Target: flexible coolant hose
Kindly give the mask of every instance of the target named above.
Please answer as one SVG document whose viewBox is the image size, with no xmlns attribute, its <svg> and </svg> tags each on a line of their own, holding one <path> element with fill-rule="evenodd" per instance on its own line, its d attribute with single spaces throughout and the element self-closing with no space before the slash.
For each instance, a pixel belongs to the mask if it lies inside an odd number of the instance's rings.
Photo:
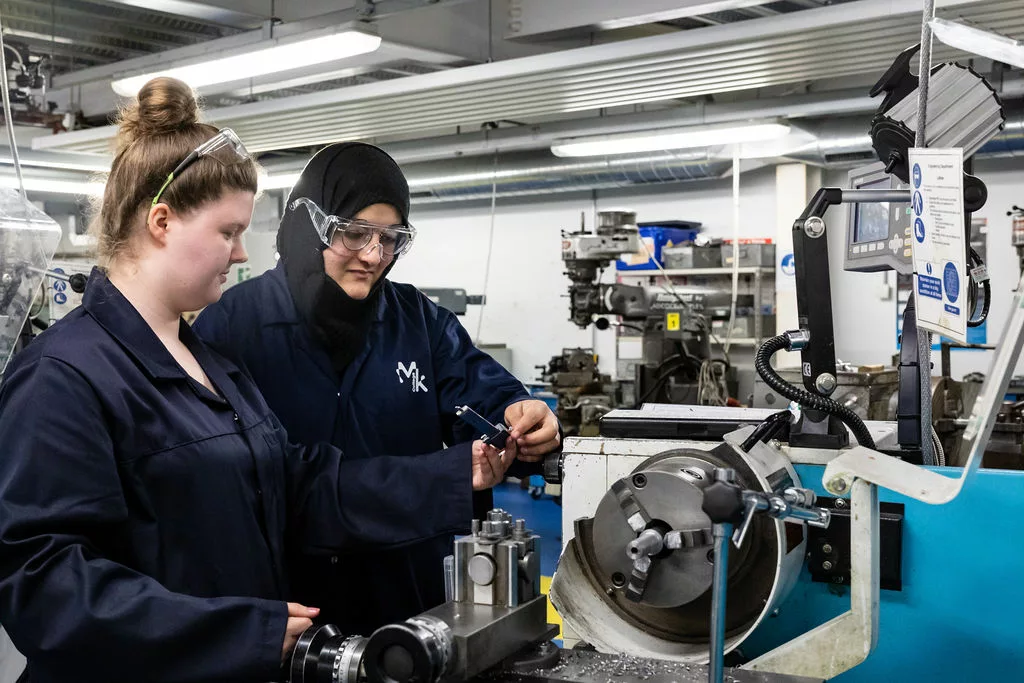
<svg viewBox="0 0 1024 683">
<path fill-rule="evenodd" d="M 851 429 L 859 444 L 873 450 L 876 446 L 870 433 L 863 421 L 853 411 L 831 399 L 794 386 L 785 381 L 771 366 L 771 357 L 777 352 L 788 348 L 790 340 L 784 335 L 778 335 L 767 340 L 759 347 L 754 360 L 755 369 L 760 377 L 776 392 L 806 408 L 822 411 L 838 418 Z"/>
</svg>

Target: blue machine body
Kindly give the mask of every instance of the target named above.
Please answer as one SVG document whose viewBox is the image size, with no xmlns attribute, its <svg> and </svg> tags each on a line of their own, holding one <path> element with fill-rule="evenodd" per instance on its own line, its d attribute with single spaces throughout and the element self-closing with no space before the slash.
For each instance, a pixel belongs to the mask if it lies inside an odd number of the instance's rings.
<svg viewBox="0 0 1024 683">
<path fill-rule="evenodd" d="M 952 503 L 934 507 L 881 489 L 880 501 L 904 504 L 902 591 L 882 590 L 878 646 L 864 663 L 833 680 L 837 683 L 894 683 L 898 681 L 926 681 L 933 683 L 1024 680 L 1024 506 L 1024 472 L 981 469 Z M 849 610 L 849 588 L 813 581 L 805 566 L 798 584 L 775 616 L 769 618 L 740 648 L 751 659 Z M 496 503 L 528 519 L 530 526 L 541 534 L 542 572 L 550 577 L 560 551 L 560 507 L 548 498 L 534 501 L 516 487 L 506 485 L 496 490 Z M 803 485 L 827 496 L 821 485 L 824 466 L 796 466 Z M 958 468 L 936 468 L 948 476 L 961 476 Z"/>
<path fill-rule="evenodd" d="M 865 663 L 832 680 L 841 683 L 927 681 L 934 683 L 956 683 L 987 680 L 1024 681 L 1024 537 L 1024 471 L 980 470 L 953 502 L 935 507 L 880 488 L 879 501 L 904 504 L 902 592 L 882 590 L 878 644 Z M 776 616 L 768 619 L 741 647 L 745 656 L 757 656 L 849 610 L 849 588 L 813 582 L 805 566 L 801 579 Z M 827 496 L 821 485 L 824 466 L 796 466 L 803 485 Z M 959 468 L 936 468 L 948 476 L 961 476 Z"/>
</svg>

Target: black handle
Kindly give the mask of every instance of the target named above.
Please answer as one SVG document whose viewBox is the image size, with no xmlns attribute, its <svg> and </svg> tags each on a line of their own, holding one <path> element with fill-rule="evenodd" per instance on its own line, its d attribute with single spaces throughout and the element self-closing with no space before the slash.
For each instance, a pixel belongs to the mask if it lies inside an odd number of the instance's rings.
<svg viewBox="0 0 1024 683">
<path fill-rule="evenodd" d="M 722 481 L 716 481 L 704 488 L 702 509 L 714 524 L 727 523 L 738 524 L 742 522 L 744 507 L 741 487 L 736 484 Z"/>
</svg>

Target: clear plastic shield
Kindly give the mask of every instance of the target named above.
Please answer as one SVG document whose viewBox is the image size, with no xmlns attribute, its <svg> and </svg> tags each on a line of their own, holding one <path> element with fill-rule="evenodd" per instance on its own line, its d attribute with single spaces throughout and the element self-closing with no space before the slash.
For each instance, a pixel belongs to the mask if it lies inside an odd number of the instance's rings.
<svg viewBox="0 0 1024 683">
<path fill-rule="evenodd" d="M 38 291 L 63 233 L 58 223 L 27 201 L 15 190 L 0 187 L 0 371 L 5 369 L 28 316 L 31 304 Z"/>
</svg>

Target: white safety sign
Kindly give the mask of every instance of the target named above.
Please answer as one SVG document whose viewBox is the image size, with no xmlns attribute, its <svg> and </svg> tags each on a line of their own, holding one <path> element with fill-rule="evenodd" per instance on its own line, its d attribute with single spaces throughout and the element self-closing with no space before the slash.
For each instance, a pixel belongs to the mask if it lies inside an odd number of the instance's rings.
<svg viewBox="0 0 1024 683">
<path fill-rule="evenodd" d="M 967 320 L 969 315 L 966 258 L 966 243 L 963 186 L 963 150 L 959 148 L 945 149 L 925 149 L 915 148 L 910 150 L 913 234 L 911 242 L 914 266 L 917 318 L 919 327 L 935 332 L 961 343 L 966 343 Z"/>
</svg>

